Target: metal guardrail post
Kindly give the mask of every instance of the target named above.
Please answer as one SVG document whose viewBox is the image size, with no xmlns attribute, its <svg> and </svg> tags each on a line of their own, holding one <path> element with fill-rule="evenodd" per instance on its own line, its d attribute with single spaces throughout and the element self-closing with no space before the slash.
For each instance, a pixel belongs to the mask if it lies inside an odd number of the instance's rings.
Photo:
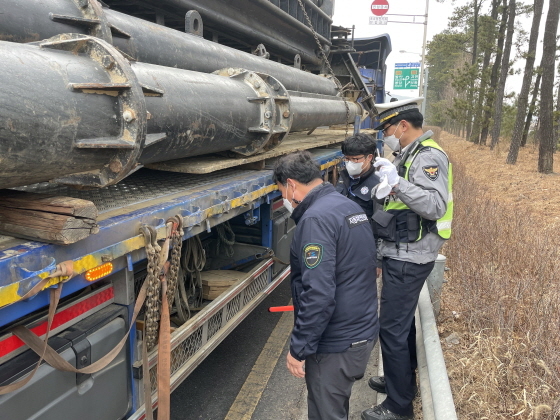
<svg viewBox="0 0 560 420">
<path fill-rule="evenodd" d="M 439 253 L 436 259 L 434 268 L 426 280 L 427 285 L 433 307 L 434 315 L 437 317 L 440 311 L 440 298 L 442 291 L 444 281 L 444 275 L 446 260 L 447 260 L 445 256 Z"/>
</svg>

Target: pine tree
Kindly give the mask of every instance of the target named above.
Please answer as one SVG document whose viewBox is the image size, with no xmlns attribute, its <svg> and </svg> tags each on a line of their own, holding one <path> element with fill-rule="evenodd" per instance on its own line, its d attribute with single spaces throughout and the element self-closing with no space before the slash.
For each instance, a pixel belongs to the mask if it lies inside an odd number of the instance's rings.
<svg viewBox="0 0 560 420">
<path fill-rule="evenodd" d="M 521 91 L 518 98 L 518 105 L 516 119 L 509 151 L 506 161 L 509 164 L 515 164 L 517 160 L 520 145 L 522 140 L 523 130 L 528 102 L 535 60 L 535 53 L 537 44 L 539 27 L 542 13 L 544 0 L 534 0 L 534 5 L 533 16 L 528 48 L 525 68 Z"/>
<path fill-rule="evenodd" d="M 550 0 L 545 27 L 545 31 L 543 41 L 542 76 L 541 99 L 539 117 L 540 121 L 539 138 L 540 139 L 539 146 L 538 172 L 543 173 L 553 173 L 553 160 L 555 148 L 555 139 L 553 127 L 553 119 L 554 97 L 553 93 L 556 49 L 556 35 L 558 26 L 560 11 L 560 0 Z"/>
<path fill-rule="evenodd" d="M 502 59 L 499 82 L 497 87 L 496 96 L 494 103 L 493 123 L 491 139 L 491 150 L 495 147 L 499 140 L 501 128 L 502 108 L 506 81 L 509 70 L 509 61 L 512 43 L 513 39 L 516 4 L 515 0 L 510 0 L 508 6 L 508 17 L 507 32 Z M 554 1 L 560 1 L 560 0 L 551 0 Z"/>
</svg>

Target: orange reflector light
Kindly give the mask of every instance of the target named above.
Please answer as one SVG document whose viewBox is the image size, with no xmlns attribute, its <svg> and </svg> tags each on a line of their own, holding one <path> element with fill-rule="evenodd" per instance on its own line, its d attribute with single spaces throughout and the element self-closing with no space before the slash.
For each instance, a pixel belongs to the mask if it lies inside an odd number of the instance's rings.
<svg viewBox="0 0 560 420">
<path fill-rule="evenodd" d="M 87 271 L 86 270 L 85 276 L 86 280 L 90 281 L 94 281 L 106 276 L 112 272 L 113 268 L 113 264 L 110 262 L 104 264 L 94 268 Z"/>
</svg>

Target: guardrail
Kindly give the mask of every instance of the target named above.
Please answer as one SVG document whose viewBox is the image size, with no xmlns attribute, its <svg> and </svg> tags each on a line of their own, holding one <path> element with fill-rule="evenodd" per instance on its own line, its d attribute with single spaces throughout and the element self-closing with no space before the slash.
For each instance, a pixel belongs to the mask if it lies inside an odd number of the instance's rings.
<svg viewBox="0 0 560 420">
<path fill-rule="evenodd" d="M 452 395 L 434 314 L 427 285 L 425 284 L 420 294 L 417 312 L 418 316 L 416 321 L 420 328 L 417 327 L 417 353 L 421 395 L 424 420 L 457 420 L 457 416 Z"/>
</svg>

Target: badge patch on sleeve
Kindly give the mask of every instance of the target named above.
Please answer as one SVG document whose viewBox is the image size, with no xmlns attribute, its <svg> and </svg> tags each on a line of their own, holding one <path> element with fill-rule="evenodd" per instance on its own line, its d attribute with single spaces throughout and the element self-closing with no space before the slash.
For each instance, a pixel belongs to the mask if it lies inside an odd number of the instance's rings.
<svg viewBox="0 0 560 420">
<path fill-rule="evenodd" d="M 312 269 L 318 266 L 322 260 L 323 254 L 323 246 L 319 244 L 306 244 L 303 249 L 303 256 L 305 264 L 307 268 Z"/>
<path fill-rule="evenodd" d="M 424 174 L 432 181 L 434 181 L 438 178 L 439 174 L 439 167 L 437 166 L 424 166 L 422 169 Z"/>
<path fill-rule="evenodd" d="M 369 223 L 367 217 L 365 213 L 357 213 L 345 217 L 348 224 L 349 228 L 352 228 L 365 223 Z"/>
</svg>

